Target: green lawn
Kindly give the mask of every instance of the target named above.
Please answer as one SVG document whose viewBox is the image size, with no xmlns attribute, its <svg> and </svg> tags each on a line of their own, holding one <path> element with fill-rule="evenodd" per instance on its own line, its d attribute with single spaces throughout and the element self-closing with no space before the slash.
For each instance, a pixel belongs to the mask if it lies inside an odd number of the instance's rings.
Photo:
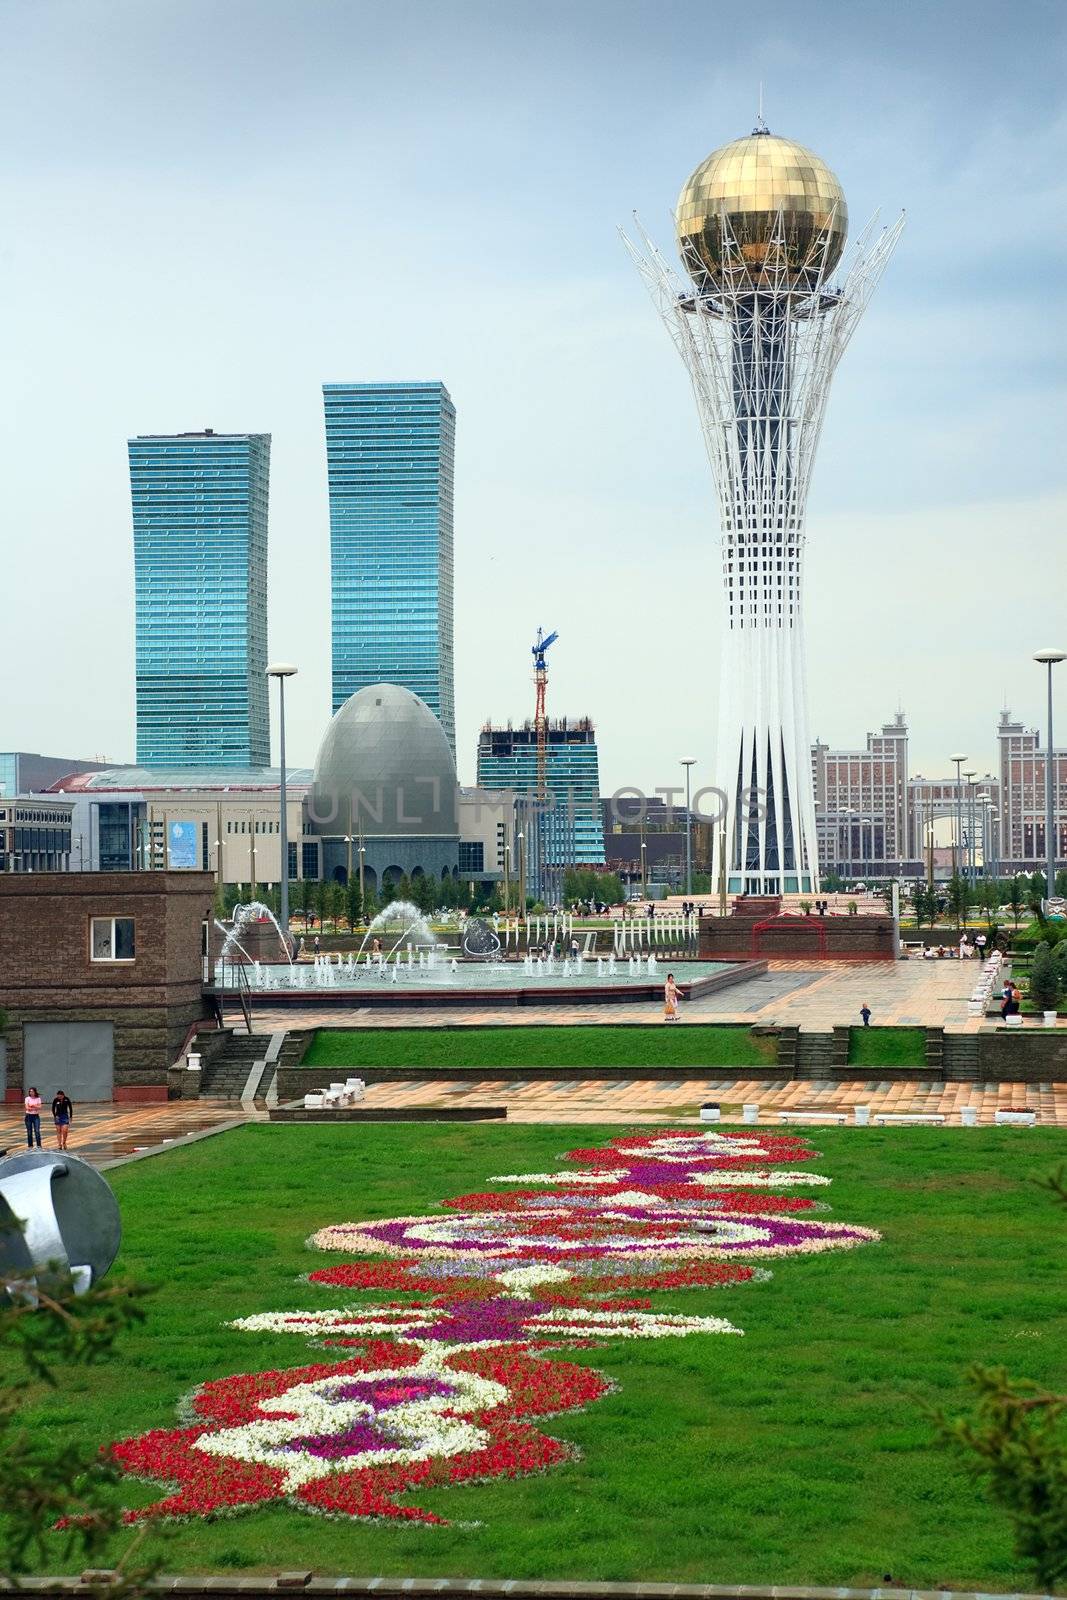
<svg viewBox="0 0 1067 1600">
<path fill-rule="evenodd" d="M 837 1219 L 878 1227 L 885 1240 L 850 1252 L 775 1260 L 773 1279 L 726 1290 L 661 1293 L 656 1303 L 674 1310 L 726 1314 L 747 1336 L 613 1343 L 564 1355 L 608 1373 L 618 1388 L 581 1413 L 563 1413 L 543 1426 L 580 1449 L 580 1457 L 541 1476 L 420 1492 L 418 1501 L 454 1521 L 447 1528 L 329 1520 L 277 1507 L 215 1522 L 179 1524 L 161 1550 L 165 1571 L 304 1568 L 329 1573 L 540 1579 L 652 1579 L 740 1584 L 876 1585 L 1016 1590 L 1031 1586 L 999 1514 L 988 1509 L 955 1462 L 933 1447 L 923 1401 L 955 1407 L 964 1402 L 963 1370 L 977 1359 L 1061 1388 L 1067 1347 L 1063 1317 L 1063 1217 L 1031 1180 L 1058 1165 L 1065 1141 L 1057 1131 L 821 1128 L 813 1134 Z M 111 1176 L 124 1213 L 123 1273 L 158 1285 L 145 1327 L 124 1337 L 121 1358 L 102 1368 L 65 1373 L 60 1390 L 33 1396 L 32 1424 L 64 1443 L 92 1444 L 176 1422 L 179 1399 L 206 1378 L 318 1360 L 290 1336 L 241 1333 L 222 1326 L 227 1319 L 266 1310 L 343 1304 L 344 1296 L 299 1281 L 316 1261 L 303 1244 L 310 1231 L 332 1221 L 416 1213 L 501 1171 L 553 1170 L 565 1150 L 609 1138 L 612 1128 L 541 1126 L 282 1126 L 254 1125 L 118 1170 Z M 130 1483 L 126 1503 L 148 1504 L 159 1488 Z"/>
<path fill-rule="evenodd" d="M 753 1036 L 745 1026 L 694 1025 L 666 1027 L 661 1024 L 621 1026 L 601 1025 L 546 1026 L 373 1028 L 362 1030 L 319 1029 L 303 1061 L 303 1065 L 340 1067 L 531 1068 L 602 1066 L 607 1067 L 681 1066 L 690 1067 L 764 1067 L 775 1060 L 775 1039 Z"/>
<path fill-rule="evenodd" d="M 926 1063 L 924 1030 L 920 1028 L 898 1027 L 853 1027 L 850 1031 L 848 1064 L 884 1067 L 923 1067 Z"/>
</svg>

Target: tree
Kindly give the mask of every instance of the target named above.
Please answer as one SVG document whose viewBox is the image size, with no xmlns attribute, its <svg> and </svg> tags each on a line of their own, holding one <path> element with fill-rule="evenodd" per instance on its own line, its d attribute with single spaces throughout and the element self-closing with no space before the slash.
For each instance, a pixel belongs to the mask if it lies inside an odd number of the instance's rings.
<svg viewBox="0 0 1067 1600">
<path fill-rule="evenodd" d="M 983 879 L 977 886 L 977 903 L 984 910 L 988 932 L 991 936 L 995 931 L 997 915 L 1002 903 L 1002 890 L 1000 885 L 995 879 Z"/>
<path fill-rule="evenodd" d="M 948 905 L 954 916 L 958 931 L 965 921 L 974 899 L 973 888 L 969 880 L 956 872 L 948 882 Z"/>
<path fill-rule="evenodd" d="M 412 899 L 412 888 L 411 881 L 408 875 L 404 873 L 396 886 L 396 897 L 399 901 L 411 903 Z"/>
<path fill-rule="evenodd" d="M 845 883 L 842 877 L 834 871 L 821 874 L 821 886 L 823 891 L 827 893 L 839 892 L 845 888 Z"/>
<path fill-rule="evenodd" d="M 1035 947 L 1031 968 L 1029 987 L 1030 998 L 1036 1008 L 1043 1011 L 1055 1011 L 1058 1001 L 1060 985 L 1059 970 L 1048 944 L 1043 941 Z"/>
<path fill-rule="evenodd" d="M 1005 902 L 1012 913 L 1015 928 L 1018 929 L 1021 914 L 1026 909 L 1027 899 L 1028 881 L 1023 875 L 1015 874 L 1009 882 L 1007 898 Z"/>
<path fill-rule="evenodd" d="M 391 880 L 386 880 L 382 882 L 379 899 L 383 908 L 393 902 L 397 897 L 397 885 Z"/>
<path fill-rule="evenodd" d="M 363 909 L 358 879 L 348 882 L 346 889 L 346 916 L 350 933 L 354 932 L 356 924 L 361 918 Z"/>
<path fill-rule="evenodd" d="M 129 1596 L 141 1592 L 156 1568 L 133 1569 L 131 1561 L 148 1530 L 147 1523 L 115 1558 L 109 1554 L 123 1527 L 123 1509 L 114 1501 L 113 1488 L 122 1475 L 106 1454 L 73 1446 L 59 1451 L 49 1429 L 28 1429 L 19 1418 L 28 1387 L 42 1381 L 61 1396 L 74 1368 L 90 1366 L 114 1358 L 121 1334 L 144 1317 L 145 1287 L 116 1283 L 95 1286 L 80 1297 L 34 1284 L 32 1297 L 26 1293 L 28 1275 L 0 1273 L 0 1343 L 22 1367 L 26 1379 L 20 1383 L 10 1376 L 0 1393 L 0 1503 L 5 1511 L 0 1528 L 0 1575 L 15 1588 L 17 1576 L 58 1558 L 65 1563 L 75 1556 L 96 1565 L 106 1553 L 121 1579 L 108 1585 L 108 1596 Z M 57 1551 L 57 1523 L 63 1549 Z"/>
<path fill-rule="evenodd" d="M 919 880 L 912 887 L 911 898 L 917 929 L 928 923 L 932 928 L 937 912 L 937 903 L 935 894 L 925 880 Z"/>
</svg>

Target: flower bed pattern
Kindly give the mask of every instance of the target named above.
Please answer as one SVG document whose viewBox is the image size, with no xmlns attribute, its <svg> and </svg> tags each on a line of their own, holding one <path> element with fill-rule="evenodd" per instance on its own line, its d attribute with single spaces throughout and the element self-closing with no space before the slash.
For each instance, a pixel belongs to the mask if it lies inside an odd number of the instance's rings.
<svg viewBox="0 0 1067 1600">
<path fill-rule="evenodd" d="M 725 1317 L 684 1315 L 654 1307 L 647 1295 L 672 1289 L 719 1288 L 768 1276 L 758 1265 L 767 1258 L 853 1247 L 879 1238 L 874 1231 L 815 1218 L 813 1199 L 768 1191 L 827 1184 L 826 1178 L 785 1166 L 813 1153 L 796 1137 L 698 1131 L 615 1138 L 605 1147 L 569 1153 L 580 1170 L 495 1177 L 505 1189 L 447 1200 L 437 1215 L 328 1226 L 308 1241 L 317 1250 L 381 1256 L 310 1272 L 310 1283 L 358 1291 L 400 1291 L 405 1299 L 367 1300 L 319 1311 L 266 1312 L 233 1323 L 246 1332 L 287 1332 L 351 1355 L 328 1363 L 231 1377 L 206 1384 L 191 1397 L 187 1426 L 151 1432 L 113 1445 L 113 1458 L 128 1474 L 172 1484 L 174 1492 L 127 1517 L 216 1515 L 279 1500 L 322 1513 L 441 1522 L 434 1512 L 397 1501 L 416 1489 L 542 1471 L 568 1458 L 569 1447 L 532 1427 L 531 1420 L 581 1408 L 611 1388 L 602 1374 L 540 1353 L 619 1340 L 741 1333 Z"/>
</svg>

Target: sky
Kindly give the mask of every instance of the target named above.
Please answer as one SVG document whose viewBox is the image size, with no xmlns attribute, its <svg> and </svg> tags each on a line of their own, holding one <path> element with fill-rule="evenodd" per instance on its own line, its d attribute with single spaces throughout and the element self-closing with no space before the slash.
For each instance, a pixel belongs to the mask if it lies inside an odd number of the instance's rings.
<svg viewBox="0 0 1067 1600">
<path fill-rule="evenodd" d="M 0 519 L 3 643 L 0 748 L 134 759 L 133 557 L 126 450 L 129 435 L 203 428 L 271 433 L 270 654 L 300 666 L 287 698 L 289 760 L 310 765 L 329 717 L 329 541 L 321 386 L 324 381 L 443 379 L 456 402 L 456 697 L 459 776 L 471 782 L 479 725 L 533 714 L 530 645 L 539 624 L 561 635 L 550 656 L 549 714 L 592 715 L 599 731 L 602 787 L 671 785 L 691 754 L 697 782 L 712 783 L 721 626 L 720 558 L 714 493 L 687 378 L 617 234 L 635 211 L 668 252 L 677 190 L 709 150 L 752 129 L 761 82 L 767 124 L 818 151 L 843 181 L 852 225 L 906 211 L 906 231 L 834 381 L 809 501 L 805 608 L 811 736 L 851 749 L 901 708 L 910 722 L 912 771 L 945 773 L 952 750 L 992 766 L 999 709 L 1042 723 L 1045 687 L 1032 651 L 1065 644 L 1067 124 L 1067 8 L 1050 0 L 703 5 L 665 0 L 389 0 L 0 0 Z"/>
</svg>

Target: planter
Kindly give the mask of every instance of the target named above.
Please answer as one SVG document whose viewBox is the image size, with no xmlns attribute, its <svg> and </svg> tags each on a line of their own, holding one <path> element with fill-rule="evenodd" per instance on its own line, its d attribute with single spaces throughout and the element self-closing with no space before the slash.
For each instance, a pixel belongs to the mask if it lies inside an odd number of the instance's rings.
<svg viewBox="0 0 1067 1600">
<path fill-rule="evenodd" d="M 1036 1125 L 1037 1119 L 1037 1111 L 1029 1110 L 1021 1110 L 1000 1109 L 995 1112 L 995 1126 L 1018 1126 L 1031 1127 Z"/>
<path fill-rule="evenodd" d="M 759 1108 L 758 1103 L 743 1103 L 743 1121 L 748 1124 L 754 1124 L 758 1122 Z"/>
<path fill-rule="evenodd" d="M 709 1103 L 701 1106 L 699 1115 L 702 1122 L 717 1123 L 720 1121 L 720 1105 L 717 1103 Z"/>
<path fill-rule="evenodd" d="M 968 1105 L 961 1107 L 960 1116 L 961 1125 L 967 1127 L 974 1127 L 978 1125 L 978 1107 L 973 1105 Z"/>
<path fill-rule="evenodd" d="M 1047 1028 L 1053 1028 L 1056 1026 L 1058 1013 L 1054 1010 L 1046 1010 L 1042 1013 L 1043 1017 L 1043 1026 Z"/>
<path fill-rule="evenodd" d="M 1022 1016 L 1018 1013 L 1014 1014 L 1009 1014 L 1005 1019 L 1005 1025 L 1009 1028 L 1021 1028 L 1022 1024 Z"/>
<path fill-rule="evenodd" d="M 861 1105 L 857 1105 L 854 1109 L 854 1118 L 855 1126 L 868 1126 L 870 1122 L 871 1107 L 868 1103 Z"/>
</svg>

